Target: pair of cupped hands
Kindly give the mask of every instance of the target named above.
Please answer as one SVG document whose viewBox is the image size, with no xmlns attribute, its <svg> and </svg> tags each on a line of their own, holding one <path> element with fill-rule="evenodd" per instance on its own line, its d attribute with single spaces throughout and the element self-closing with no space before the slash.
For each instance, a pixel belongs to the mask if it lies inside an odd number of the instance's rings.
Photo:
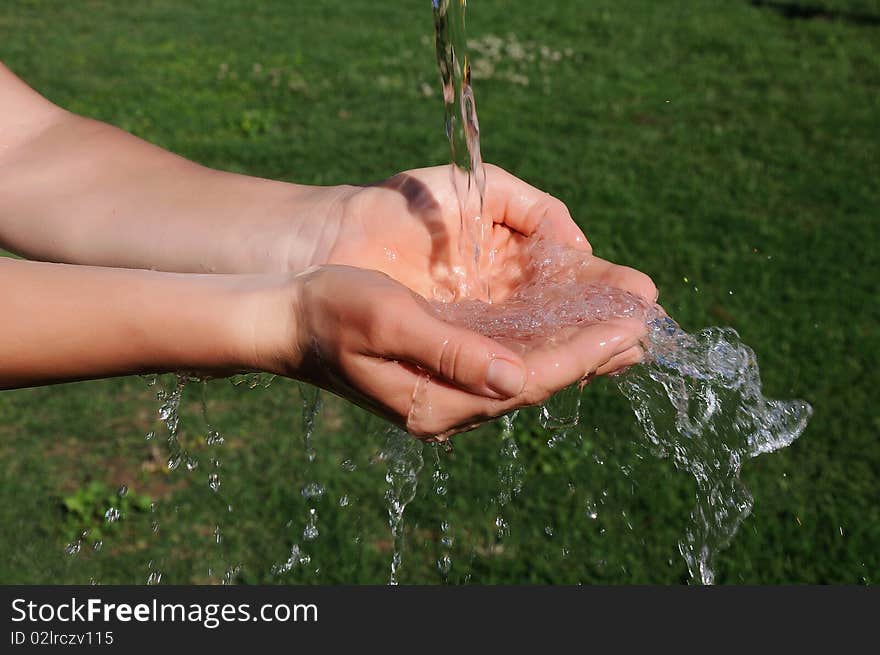
<svg viewBox="0 0 880 655">
<path fill-rule="evenodd" d="M 581 328 L 562 338 L 516 350 L 490 338 L 440 320 L 426 299 L 460 294 L 460 271 L 465 265 L 459 246 L 463 238 L 458 193 L 468 180 L 452 180 L 461 171 L 446 166 L 408 171 L 369 187 L 334 187 L 316 201 L 325 217 L 308 261 L 320 263 L 284 281 L 283 300 L 262 308 L 253 329 L 267 331 L 253 340 L 262 347 L 254 355 L 257 368 L 304 380 L 332 391 L 404 427 L 417 438 L 441 439 L 523 406 L 541 403 L 555 392 L 591 376 L 614 373 L 640 361 L 645 325 L 634 319 L 617 319 Z M 485 271 L 494 300 L 501 301 L 521 284 L 532 268 L 527 244 L 536 234 L 591 253 L 590 244 L 563 203 L 495 166 L 487 165 L 482 217 L 491 227 L 491 262 Z M 592 256 L 587 282 L 610 285 L 654 301 L 658 292 L 648 275 Z"/>
</svg>

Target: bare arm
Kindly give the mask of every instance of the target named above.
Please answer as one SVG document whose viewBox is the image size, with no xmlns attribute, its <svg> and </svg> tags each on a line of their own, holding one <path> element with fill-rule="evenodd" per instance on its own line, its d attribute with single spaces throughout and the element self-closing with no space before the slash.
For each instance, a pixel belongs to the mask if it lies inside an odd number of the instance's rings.
<svg viewBox="0 0 880 655">
<path fill-rule="evenodd" d="M 333 204 L 348 192 L 345 187 L 308 187 L 218 171 L 203 167 L 148 143 L 112 126 L 71 114 L 50 103 L 0 63 L 0 247 L 35 260 L 184 272 L 263 272 L 299 270 L 312 263 L 317 234 L 327 230 Z"/>
<path fill-rule="evenodd" d="M 0 389 L 135 373 L 184 370 L 220 373 L 255 368 L 253 330 L 254 320 L 259 314 L 260 291 L 273 283 L 269 276 L 231 275 L 196 275 L 31 262 L 0 258 Z"/>
</svg>

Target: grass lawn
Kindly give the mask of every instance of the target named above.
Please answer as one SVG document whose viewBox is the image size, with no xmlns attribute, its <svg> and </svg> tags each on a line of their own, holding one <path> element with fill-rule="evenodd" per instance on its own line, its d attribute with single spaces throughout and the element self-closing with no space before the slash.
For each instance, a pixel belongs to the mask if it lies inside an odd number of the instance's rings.
<svg viewBox="0 0 880 655">
<path fill-rule="evenodd" d="M 537 4 L 498 0 L 473 0 L 469 13 L 485 157 L 566 201 L 600 256 L 643 269 L 655 279 L 664 305 L 683 326 L 732 325 L 757 352 L 769 397 L 806 398 L 816 409 L 811 425 L 791 448 L 748 462 L 742 475 L 755 496 L 755 509 L 719 562 L 719 583 L 871 583 L 880 579 L 880 418 L 877 401 L 880 186 L 880 1 L 815 0 L 767 2 L 695 0 L 549 0 Z M 192 457 L 171 473 L 155 388 L 135 377 L 0 393 L 0 583 L 139 583 L 158 570 L 163 583 L 234 581 L 243 583 L 386 582 L 392 547 L 385 506 L 384 425 L 328 394 L 314 426 L 315 461 L 305 457 L 304 410 L 315 394 L 286 379 L 253 391 L 221 381 L 185 387 L 179 441 Z M 208 166 L 305 183 L 370 182 L 404 169 L 447 161 L 428 2 L 216 0 L 212 3 L 6 0 L 0 8 L 0 58 L 47 97 L 68 109 L 107 121 Z M 407 509 L 402 583 L 680 583 L 688 577 L 677 547 L 693 504 L 694 482 L 667 463 L 645 455 L 627 401 L 605 380 L 584 391 L 579 429 L 551 448 L 536 411 L 522 412 L 514 430 L 522 467 L 522 492 L 502 509 L 497 504 L 502 441 L 499 423 L 457 438 L 453 455 L 425 447 L 416 496 Z M 311 558 L 278 572 L 297 543 Z M 301 538 L 312 506 L 319 536 L 308 543 Z M 307 500 L 300 491 L 311 480 L 325 486 L 323 497 Z M 64 554 L 83 528 L 90 531 L 77 554 Z M 510 533 L 499 541 L 494 523 L 501 511 Z M 211 426 L 222 432 L 223 445 L 205 443 Z M 103 513 L 117 505 L 122 520 L 108 525 Z M 452 558 L 448 577 L 435 564 L 445 553 Z M 449 480 L 434 479 L 436 456 Z M 219 473 L 219 491 L 209 487 L 210 474 Z"/>
</svg>

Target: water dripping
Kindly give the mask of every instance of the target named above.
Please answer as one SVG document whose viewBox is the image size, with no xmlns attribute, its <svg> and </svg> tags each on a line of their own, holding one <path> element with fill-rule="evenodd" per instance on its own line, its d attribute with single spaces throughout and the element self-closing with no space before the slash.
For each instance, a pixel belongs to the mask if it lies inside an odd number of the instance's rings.
<svg viewBox="0 0 880 655">
<path fill-rule="evenodd" d="M 480 150 L 480 133 L 471 75 L 471 69 L 466 48 L 467 42 L 465 24 L 466 4 L 465 0 L 432 0 L 435 34 L 435 51 L 440 77 L 445 116 L 445 133 L 450 147 L 452 180 L 458 201 L 461 227 L 461 238 L 459 242 L 459 253 L 462 258 L 464 276 L 458 283 L 457 296 L 476 297 L 490 302 L 491 293 L 485 272 L 491 263 L 493 255 L 491 245 L 492 223 L 483 217 L 483 200 L 485 196 L 486 178 Z"/>
<path fill-rule="evenodd" d="M 496 535 L 499 540 L 509 535 L 510 525 L 503 515 L 504 507 L 521 492 L 525 468 L 519 458 L 519 449 L 514 436 L 514 426 L 518 411 L 501 417 L 502 429 L 502 446 L 500 450 L 501 462 L 498 468 L 499 489 L 496 498 L 499 513 L 495 519 Z"/>
<path fill-rule="evenodd" d="M 306 553 L 302 551 L 299 545 L 293 544 L 288 558 L 284 563 L 273 565 L 270 572 L 275 576 L 279 576 L 289 572 L 295 568 L 300 566 L 305 567 L 309 565 L 311 561 L 311 557 Z"/>
<path fill-rule="evenodd" d="M 432 481 L 434 485 L 434 494 L 440 498 L 441 506 L 441 512 L 444 514 L 448 513 L 448 487 L 450 473 L 445 470 L 440 452 L 444 450 L 443 445 L 449 441 L 432 444 L 432 448 L 434 468 L 432 475 Z M 444 581 L 448 581 L 448 576 L 452 567 L 452 556 L 451 551 L 454 539 L 449 521 L 445 518 L 440 520 L 440 553 L 436 563 L 438 569 Z"/>
<path fill-rule="evenodd" d="M 537 235 L 530 246 L 532 259 L 538 263 L 530 278 L 504 303 L 489 304 L 479 301 L 432 304 L 441 318 L 491 337 L 515 342 L 527 349 L 569 328 L 580 328 L 616 318 L 642 319 L 649 330 L 642 343 L 646 363 L 617 378 L 617 386 L 630 402 L 641 429 L 644 444 L 658 457 L 670 458 L 676 467 L 691 474 L 697 483 L 696 505 L 680 548 L 693 580 L 708 584 L 714 582 L 714 558 L 718 550 L 726 546 L 752 508 L 752 498 L 740 479 L 740 470 L 746 460 L 787 446 L 803 432 L 813 410 L 801 400 L 781 401 L 764 398 L 755 354 L 732 328 L 706 328 L 692 335 L 684 331 L 658 306 L 622 290 L 590 282 L 591 255 L 546 241 Z M 497 499 L 502 507 L 517 487 L 516 445 L 512 438 L 512 423 L 508 422 L 499 475 L 503 483 Z M 543 408 L 541 415 L 543 426 L 563 428 L 567 420 Z"/>
<path fill-rule="evenodd" d="M 324 494 L 325 490 L 323 486 L 316 482 L 312 482 L 301 488 L 301 494 L 306 500 L 314 499 L 316 500 L 321 498 Z"/>
<path fill-rule="evenodd" d="M 397 428 L 393 427 L 388 430 L 387 438 L 381 456 L 382 460 L 386 462 L 387 468 L 385 479 L 388 485 L 385 495 L 389 526 L 391 531 L 393 546 L 389 585 L 398 585 L 403 560 L 404 540 L 404 512 L 407 505 L 415 496 L 419 473 L 423 466 L 422 450 L 423 444 Z"/>
<path fill-rule="evenodd" d="M 317 526 L 317 510 L 313 507 L 309 509 L 307 523 L 303 531 L 302 538 L 307 541 L 311 541 L 316 539 L 320 533 Z"/>
</svg>

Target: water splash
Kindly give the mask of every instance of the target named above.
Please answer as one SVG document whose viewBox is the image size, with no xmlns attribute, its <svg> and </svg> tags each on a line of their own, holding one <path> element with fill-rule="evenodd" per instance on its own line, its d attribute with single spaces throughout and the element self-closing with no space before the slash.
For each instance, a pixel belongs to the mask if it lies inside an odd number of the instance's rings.
<svg viewBox="0 0 880 655">
<path fill-rule="evenodd" d="M 609 286 L 595 283 L 594 266 L 595 260 L 590 254 L 545 239 L 539 234 L 530 239 L 524 250 L 523 259 L 529 263 L 520 271 L 509 295 L 490 303 L 475 298 L 447 303 L 434 301 L 430 304 L 440 318 L 516 347 L 522 350 L 552 342 L 570 328 L 580 328 L 617 318 L 634 318 L 645 320 L 652 311 L 665 316 L 661 308 L 648 305 L 643 299 Z"/>
<path fill-rule="evenodd" d="M 618 386 L 629 399 L 648 445 L 657 456 L 671 459 L 676 467 L 693 475 L 697 483 L 696 506 L 691 515 L 691 524 L 679 546 L 692 578 L 704 584 L 713 584 L 715 577 L 715 556 L 720 549 L 728 545 L 743 520 L 751 511 L 753 500 L 740 478 L 741 468 L 747 460 L 788 446 L 803 432 L 812 413 L 810 405 L 800 400 L 771 400 L 763 397 L 757 360 L 754 353 L 732 328 L 706 328 L 692 335 L 683 331 L 669 318 L 659 317 L 652 320 L 647 346 L 648 363 L 620 379 Z"/>
<path fill-rule="evenodd" d="M 692 335 L 684 331 L 657 305 L 623 290 L 590 282 L 592 256 L 538 239 L 532 244 L 531 261 L 537 262 L 519 287 L 506 301 L 490 304 L 475 300 L 433 305 L 442 318 L 494 338 L 515 343 L 526 349 L 543 343 L 570 328 L 580 328 L 615 318 L 638 318 L 646 322 L 649 331 L 643 342 L 646 363 L 618 379 L 618 387 L 631 403 L 646 444 L 655 456 L 671 459 L 676 467 L 694 476 L 698 489 L 691 524 L 679 546 L 692 578 L 707 585 L 714 582 L 714 557 L 720 549 L 726 546 L 752 508 L 752 498 L 740 479 L 741 468 L 748 459 L 783 448 L 793 442 L 804 430 L 813 410 L 806 402 L 770 400 L 763 396 L 756 356 L 732 328 L 706 328 Z M 577 410 L 564 417 L 546 405 L 540 412 L 543 427 L 556 430 L 577 423 Z M 503 484 L 498 503 L 503 506 L 507 499 L 505 489 L 516 487 L 504 478 L 513 478 L 509 463 L 498 472 Z M 499 535 L 509 528 L 500 514 L 497 523 Z M 592 519 L 597 510 L 588 506 L 587 513 Z M 560 406 L 572 408 L 571 401 Z"/>
</svg>

